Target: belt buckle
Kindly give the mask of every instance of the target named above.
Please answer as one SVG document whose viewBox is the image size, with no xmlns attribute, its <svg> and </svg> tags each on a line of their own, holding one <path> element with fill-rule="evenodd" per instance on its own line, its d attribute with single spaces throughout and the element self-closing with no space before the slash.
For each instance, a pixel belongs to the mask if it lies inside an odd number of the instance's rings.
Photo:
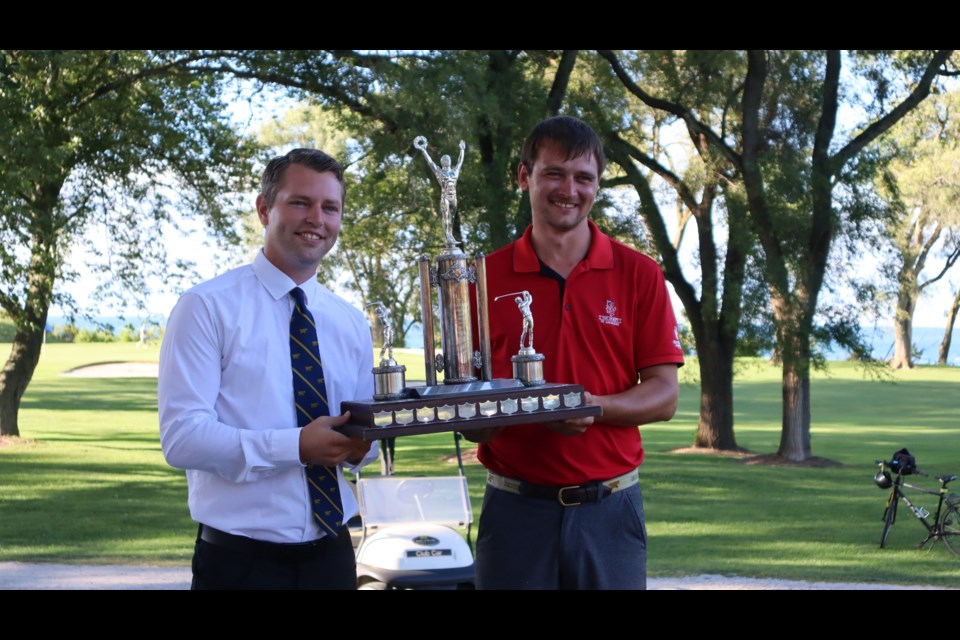
<svg viewBox="0 0 960 640">
<path fill-rule="evenodd" d="M 578 485 L 569 486 L 563 487 L 558 490 L 557 497 L 559 504 L 564 507 L 575 506 L 581 505 L 583 502 L 565 502 L 563 495 L 564 491 L 573 489 L 577 489 L 582 488 Z"/>
</svg>

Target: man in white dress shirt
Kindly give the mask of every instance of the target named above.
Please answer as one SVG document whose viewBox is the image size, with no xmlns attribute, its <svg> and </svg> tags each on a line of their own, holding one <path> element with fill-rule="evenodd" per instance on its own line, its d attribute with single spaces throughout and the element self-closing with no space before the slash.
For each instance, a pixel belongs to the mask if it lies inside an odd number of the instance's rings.
<svg viewBox="0 0 960 640">
<path fill-rule="evenodd" d="M 158 394 L 162 451 L 168 463 L 187 472 L 189 506 L 192 518 L 200 524 L 193 561 L 193 588 L 356 588 L 355 560 L 348 531 L 326 536 L 313 517 L 304 466 L 309 463 L 336 467 L 345 523 L 357 513 L 357 505 L 341 468 L 356 469 L 376 458 L 377 452 L 369 441 L 354 440 L 332 429 L 345 423 L 349 415 L 337 416 L 341 401 L 373 396 L 373 347 L 366 316 L 317 282 L 316 268 L 338 238 L 345 194 L 342 166 L 321 151 L 297 149 L 271 161 L 265 170 L 256 206 L 265 231 L 264 246 L 253 263 L 230 271 L 185 292 L 171 313 L 161 350 Z M 300 287 L 315 321 L 330 413 L 299 429 L 295 409 L 289 333 L 294 289 Z"/>
</svg>

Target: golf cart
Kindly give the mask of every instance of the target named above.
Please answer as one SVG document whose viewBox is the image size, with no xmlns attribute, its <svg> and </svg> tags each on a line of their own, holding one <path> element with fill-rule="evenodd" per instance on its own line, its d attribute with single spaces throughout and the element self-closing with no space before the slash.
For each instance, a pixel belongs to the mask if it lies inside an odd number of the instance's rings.
<svg viewBox="0 0 960 640">
<path fill-rule="evenodd" d="M 360 530 L 355 538 L 357 562 L 358 588 L 364 590 L 409 589 L 474 589 L 474 564 L 472 547 L 468 541 L 473 518 L 469 494 L 460 455 L 459 434 L 454 434 L 459 464 L 459 475 L 439 477 L 358 476 L 356 486 L 360 511 Z M 392 461 L 388 461 L 385 467 L 392 474 Z"/>
</svg>

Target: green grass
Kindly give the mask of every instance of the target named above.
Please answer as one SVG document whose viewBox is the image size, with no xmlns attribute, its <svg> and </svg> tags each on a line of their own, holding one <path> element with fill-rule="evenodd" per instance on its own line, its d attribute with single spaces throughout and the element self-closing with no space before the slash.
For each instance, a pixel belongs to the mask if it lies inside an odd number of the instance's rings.
<svg viewBox="0 0 960 640">
<path fill-rule="evenodd" d="M 960 559 L 950 556 L 942 545 L 920 551 L 913 547 L 925 534 L 918 522 L 902 510 L 885 550 L 878 549 L 885 492 L 873 485 L 874 461 L 906 445 L 916 456 L 921 468 L 931 473 L 960 473 L 960 368 L 925 367 L 892 375 L 894 382 L 866 381 L 852 363 L 834 363 L 827 374 L 816 374 L 812 384 L 813 454 L 839 463 L 833 467 L 808 468 L 749 465 L 734 456 L 672 453 L 691 444 L 697 420 L 698 387 L 682 385 L 680 408 L 674 421 L 642 428 L 647 457 L 641 469 L 649 532 L 649 573 L 653 576 L 716 574 L 808 580 L 874 582 L 960 586 Z M 47 344 L 33 382 L 24 397 L 20 427 L 24 442 L 0 448 L 0 560 L 79 563 L 188 564 L 196 530 L 187 513 L 185 476 L 164 463 L 158 442 L 155 379 L 90 379 L 61 377 L 60 371 L 92 362 L 156 359 L 157 351 L 116 344 Z M 780 429 L 780 370 L 762 363 L 744 368 L 736 384 L 736 431 L 738 444 L 760 454 L 777 451 Z M 397 471 L 403 474 L 447 475 L 456 472 L 452 434 L 406 437 L 397 440 Z M 483 468 L 474 462 L 467 470 L 475 517 L 479 515 L 484 479 Z M 920 503 L 932 510 L 935 501 L 921 497 Z M 406 363 L 410 370 L 418 365 L 415 356 Z"/>
</svg>

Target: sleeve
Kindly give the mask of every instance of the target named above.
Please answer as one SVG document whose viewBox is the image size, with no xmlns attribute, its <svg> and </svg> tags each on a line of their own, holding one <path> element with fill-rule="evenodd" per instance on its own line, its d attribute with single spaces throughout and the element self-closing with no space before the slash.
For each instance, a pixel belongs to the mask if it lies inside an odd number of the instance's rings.
<svg viewBox="0 0 960 640">
<path fill-rule="evenodd" d="M 634 355 L 636 369 L 640 370 L 647 367 L 672 363 L 682 367 L 684 363 L 683 352 L 679 340 L 677 320 L 664 277 L 658 265 L 651 262 L 654 266 L 645 270 L 637 279 L 645 285 L 638 288 L 637 307 L 636 314 L 637 318 L 635 342 L 637 349 Z"/>
<path fill-rule="evenodd" d="M 219 422 L 215 406 L 220 393 L 222 340 L 217 322 L 203 298 L 188 292 L 180 300 L 171 313 L 161 348 L 158 387 L 158 401 L 161 447 L 166 460 L 172 467 L 210 472 L 234 482 L 251 482 L 274 475 L 280 470 L 301 465 L 299 458 L 299 429 L 243 429 Z"/>
</svg>

